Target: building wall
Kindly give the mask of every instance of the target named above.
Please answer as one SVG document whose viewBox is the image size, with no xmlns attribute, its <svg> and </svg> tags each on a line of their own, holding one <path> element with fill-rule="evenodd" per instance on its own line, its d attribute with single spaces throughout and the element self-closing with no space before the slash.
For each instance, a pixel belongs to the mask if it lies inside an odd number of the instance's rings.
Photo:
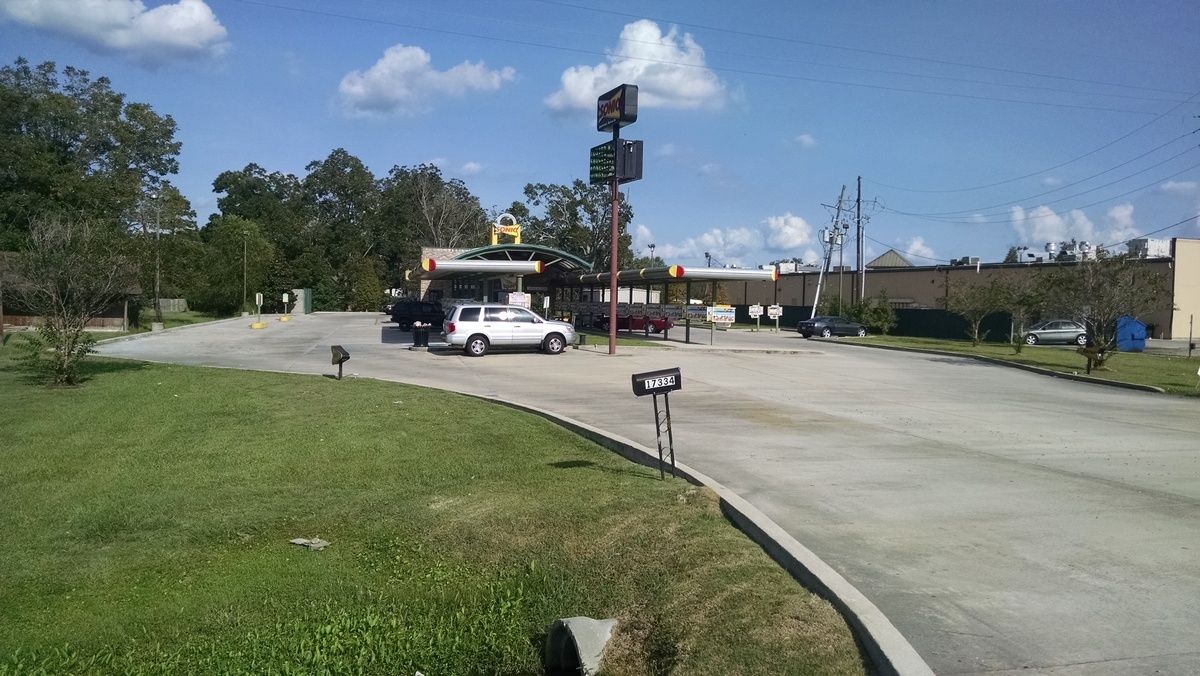
<svg viewBox="0 0 1200 676">
<path fill-rule="evenodd" d="M 1175 339 L 1187 339 L 1189 335 L 1189 321 L 1193 322 L 1192 335 L 1200 334 L 1200 240 L 1192 239 L 1174 239 L 1173 244 L 1174 249 L 1173 286 L 1173 295 L 1176 308 L 1172 314 L 1171 331 Z M 1160 337 L 1156 327 L 1155 338 Z"/>
<path fill-rule="evenodd" d="M 874 297 L 883 289 L 895 307 L 935 309 L 943 308 L 948 285 L 987 283 L 1003 276 L 1041 274 L 1058 264 L 1043 265 L 993 264 L 982 266 L 939 266 L 867 270 L 865 277 L 865 297 Z M 1154 325 L 1154 338 L 1167 337 L 1186 338 L 1188 313 L 1196 314 L 1198 334 L 1200 331 L 1200 240 L 1177 240 L 1177 254 L 1174 262 L 1170 259 L 1146 259 L 1148 268 L 1164 275 L 1168 281 L 1175 279 L 1175 303 L 1181 309 L 1174 312 L 1167 308 L 1137 318 L 1148 325 Z M 787 306 L 813 306 L 816 294 L 818 272 L 781 275 L 773 290 L 770 282 L 724 282 L 724 287 L 734 303 L 768 305 L 775 302 Z M 836 297 L 839 287 L 838 273 L 830 273 L 825 279 L 821 297 Z M 840 284 L 845 298 L 850 298 L 855 284 L 851 280 L 853 273 L 846 273 Z"/>
</svg>

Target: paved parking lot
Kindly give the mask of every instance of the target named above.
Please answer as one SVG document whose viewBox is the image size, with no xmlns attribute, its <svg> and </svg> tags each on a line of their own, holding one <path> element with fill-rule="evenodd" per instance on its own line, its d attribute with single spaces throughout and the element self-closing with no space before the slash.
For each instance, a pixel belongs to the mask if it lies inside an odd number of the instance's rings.
<svg viewBox="0 0 1200 676">
<path fill-rule="evenodd" d="M 671 398 L 678 458 L 745 497 L 845 577 L 879 607 L 937 673 L 1200 674 L 1200 401 L 1053 379 L 961 358 L 873 350 L 830 342 L 805 341 L 793 333 L 717 333 L 709 349 L 707 332 L 692 333 L 699 345 L 681 346 L 682 329 L 671 331 L 673 349 L 579 349 L 557 356 L 528 353 L 494 353 L 477 360 L 453 353 L 408 351 L 409 338 L 377 315 L 316 314 L 250 331 L 249 321 L 235 320 L 104 344 L 105 355 L 178 363 L 332 375 L 330 344 L 342 344 L 352 354 L 345 373 L 498 397 L 551 410 L 654 447 L 651 401 L 631 395 L 631 373 L 679 366 L 685 386 Z"/>
</svg>

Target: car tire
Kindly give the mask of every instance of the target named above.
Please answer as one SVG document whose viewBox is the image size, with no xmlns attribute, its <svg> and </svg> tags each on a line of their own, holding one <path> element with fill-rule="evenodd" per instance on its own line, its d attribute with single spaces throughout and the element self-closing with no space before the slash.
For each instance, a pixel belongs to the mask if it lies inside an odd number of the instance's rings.
<svg viewBox="0 0 1200 676">
<path fill-rule="evenodd" d="M 810 339 L 812 336 L 812 334 L 810 333 L 801 333 L 802 337 L 806 339 Z"/>
<path fill-rule="evenodd" d="M 488 353 L 490 345 L 488 339 L 484 336 L 480 334 L 470 336 L 464 346 L 464 351 L 467 356 L 476 357 L 481 357 Z"/>
<path fill-rule="evenodd" d="M 399 329 L 406 332 L 411 331 L 412 327 L 412 320 L 402 319 L 400 320 L 396 320 Z"/>
<path fill-rule="evenodd" d="M 1088 343 L 1088 338 L 1086 334 L 1081 334 L 1076 337 L 1074 342 L 1081 347 L 1086 347 Z"/>
<path fill-rule="evenodd" d="M 543 343 L 543 350 L 548 354 L 555 355 L 560 354 L 566 349 L 566 342 L 564 336 L 557 333 L 553 333 L 546 337 Z"/>
<path fill-rule="evenodd" d="M 831 328 L 826 327 L 820 330 L 820 335 L 824 338 L 830 338 L 833 334 Z"/>
<path fill-rule="evenodd" d="M 1031 345 L 1037 345 L 1039 341 L 1038 337 L 1033 334 L 1028 334 L 1025 339 L 1026 344 Z"/>
<path fill-rule="evenodd" d="M 657 334 L 660 330 L 656 322 L 648 322 L 646 326 L 647 331 L 652 334 Z"/>
<path fill-rule="evenodd" d="M 867 331 L 865 327 L 859 327 L 861 328 L 857 329 L 856 335 L 859 337 L 864 337 L 867 335 Z"/>
<path fill-rule="evenodd" d="M 601 330 L 606 332 L 609 331 L 609 322 L 602 322 L 599 327 L 600 329 Z"/>
</svg>

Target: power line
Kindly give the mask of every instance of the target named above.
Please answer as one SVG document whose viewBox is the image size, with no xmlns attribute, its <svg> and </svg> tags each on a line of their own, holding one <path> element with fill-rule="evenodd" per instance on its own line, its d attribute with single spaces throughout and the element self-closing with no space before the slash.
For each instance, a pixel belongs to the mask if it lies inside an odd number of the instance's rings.
<svg viewBox="0 0 1200 676">
<path fill-rule="evenodd" d="M 1118 195 L 1108 197 L 1092 203 L 1071 208 L 1065 211 L 1079 211 L 1136 193 L 1200 167 L 1200 162 L 1178 172 Z M 969 221 L 933 218 L 885 208 L 883 209 L 891 213 L 937 222 L 948 224 L 975 225 L 986 225 L 1007 224 L 1011 222 L 1011 218 L 1006 221 L 985 221 L 975 220 Z M 1025 220 L 1037 220 L 1056 217 L 1060 211 L 1040 216 L 1028 216 Z"/>
<path fill-rule="evenodd" d="M 868 179 L 871 183 L 892 189 L 908 192 L 927 193 L 948 193 L 965 192 L 995 187 L 1037 176 L 1074 163 L 1100 152 L 1134 135 L 1159 121 L 1194 99 L 1200 96 L 1200 92 L 1196 92 L 1187 99 L 1142 125 L 1112 141 L 1084 154 L 1051 167 L 1021 176 L 984 185 L 967 188 L 938 190 L 921 190 L 892 186 Z"/>
<path fill-rule="evenodd" d="M 1136 85 L 1113 83 L 1009 69 L 948 61 L 845 46 L 828 43 L 823 43 L 718 27 L 603 9 L 595 7 L 586 7 L 556 0 L 531 0 L 535 2 L 580 10 L 629 18 L 643 19 L 741 36 L 830 49 L 930 63 L 1027 76 L 1046 78 L 1089 84 L 1129 88 L 1167 93 L 1186 94 L 1190 92 L 1158 89 Z"/>
<path fill-rule="evenodd" d="M 795 64 L 892 76 L 899 76 L 948 82 L 1079 95 L 1099 96 L 1144 101 L 1181 103 L 1177 98 L 1148 97 L 1114 93 L 1092 92 L 1033 85 L 1009 83 L 890 70 L 821 62 L 808 60 L 715 49 L 705 47 L 705 55 L 723 55 L 790 64 Z M 543 25 L 532 25 L 527 22 L 509 20 L 421 7 L 423 12 L 444 16 L 484 21 L 495 24 L 509 25 L 546 31 L 605 39 L 611 39 L 612 35 L 575 30 Z M 658 42 L 622 38 L 617 39 L 619 43 L 662 47 Z M 391 6 L 395 4 L 384 0 L 359 0 L 361 2 L 368 1 Z M 1153 90 L 1165 93 L 1187 94 L 1169 90 Z M 579 9 L 587 9 L 559 3 L 549 3 Z M 663 19 L 675 24 L 680 22 Z M 712 28 L 719 32 L 725 29 Z"/>
<path fill-rule="evenodd" d="M 1034 195 L 984 207 L 946 212 L 930 212 L 910 215 L 930 216 L 931 217 L 970 214 L 984 217 L 1002 215 L 1004 213 L 978 213 L 991 209 L 1009 206 L 1015 206 L 1024 201 L 1034 200 L 1085 182 L 1120 168 L 1175 142 L 1189 133 L 1177 138 L 1132 159 L 1083 179 Z M 1139 171 L 1103 185 L 1045 203 L 1052 204 L 1074 198 L 1115 184 L 1128 179 L 1172 161 L 1196 149 L 1198 146 L 1190 146 L 1182 152 Z"/>
<path fill-rule="evenodd" d="M 771 78 L 775 79 L 921 95 L 1038 106 L 1065 109 L 1140 115 L 1150 115 L 1154 113 L 1140 110 L 1009 98 L 971 94 L 944 92 L 902 87 L 868 84 L 742 69 L 685 63 L 663 59 L 627 56 L 630 60 L 656 64 L 671 65 L 677 67 Z M 354 16 L 333 12 L 291 7 L 253 0 L 232 0 L 242 4 L 348 20 L 470 38 L 509 44 L 605 57 L 612 56 L 606 52 L 541 43 L 417 25 L 371 18 Z"/>
</svg>

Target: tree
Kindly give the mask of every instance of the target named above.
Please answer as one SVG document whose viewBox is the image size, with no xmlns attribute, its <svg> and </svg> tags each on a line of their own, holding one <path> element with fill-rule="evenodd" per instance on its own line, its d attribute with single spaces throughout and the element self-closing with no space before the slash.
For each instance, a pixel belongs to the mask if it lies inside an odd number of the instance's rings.
<svg viewBox="0 0 1200 676">
<path fill-rule="evenodd" d="M 980 327 L 986 317 L 999 311 L 1002 305 L 1001 292 L 998 284 L 994 281 L 989 283 L 960 284 L 951 286 L 947 291 L 945 302 L 948 310 L 961 316 L 969 322 L 970 329 L 967 335 L 971 338 L 972 345 L 976 346 L 986 338 L 986 331 L 981 336 Z"/>
<path fill-rule="evenodd" d="M 852 318 L 866 325 L 871 332 L 882 335 L 888 334 L 897 324 L 897 316 L 886 291 L 881 289 L 877 296 L 865 299 L 854 307 L 852 311 Z"/>
<path fill-rule="evenodd" d="M 194 262 L 199 251 L 199 234 L 190 202 L 168 181 L 163 181 L 157 190 L 143 194 L 136 211 L 136 216 L 131 225 L 131 233 L 136 239 L 141 273 L 139 281 L 142 288 L 151 292 L 150 298 L 157 322 L 162 322 L 161 301 L 165 291 L 173 296 L 190 283 L 191 276 L 194 272 Z"/>
<path fill-rule="evenodd" d="M 1045 286 L 1047 290 L 1046 309 L 1055 315 L 1075 319 L 1087 327 L 1092 342 L 1102 353 L 1114 349 L 1116 340 L 1116 321 L 1126 315 L 1135 317 L 1165 308 L 1170 297 L 1165 280 L 1160 273 L 1152 272 L 1143 260 L 1124 254 L 1114 255 L 1101 251 L 1094 260 L 1062 265 L 1049 274 Z"/>
<path fill-rule="evenodd" d="M 423 164 L 413 168 L 395 166 L 383 182 L 385 198 L 399 199 L 406 208 L 402 216 L 409 226 L 413 240 L 425 246 L 452 248 L 486 245 L 488 234 L 487 213 L 462 181 L 458 179 L 444 180 L 437 165 Z"/>
<path fill-rule="evenodd" d="M 73 385 L 79 383 L 79 364 L 93 349 L 94 340 L 86 331 L 88 322 L 128 295 L 136 282 L 136 261 L 130 250 L 128 237 L 115 228 L 92 222 L 48 218 L 33 221 L 27 244 L 16 262 L 16 296 L 24 308 L 42 319 L 35 337 L 27 339 L 25 363 L 35 371 L 47 375 L 55 385 Z"/>
<path fill-rule="evenodd" d="M 381 305 L 384 293 L 377 274 L 373 260 L 365 259 L 359 262 L 356 267 L 352 298 L 350 303 L 352 311 L 378 311 Z"/>
<path fill-rule="evenodd" d="M 1007 264 L 1010 263 L 1016 263 L 1020 262 L 1019 257 L 1018 250 L 1016 246 L 1010 246 L 1002 262 Z"/>
<path fill-rule="evenodd" d="M 114 92 L 107 77 L 92 81 L 86 71 L 65 67 L 61 83 L 55 63 L 47 62 L 35 67 L 19 57 L 13 65 L 0 68 L 0 168 L 0 249 L 18 249 L 27 239 L 35 220 L 42 218 L 89 222 L 93 224 L 116 223 L 133 215 L 144 188 L 156 189 L 163 177 L 177 172 L 180 143 L 174 140 L 175 122 L 170 116 L 159 116 L 146 104 L 125 102 L 124 95 Z"/>
<path fill-rule="evenodd" d="M 295 261 L 314 244 L 305 227 L 307 222 L 303 210 L 303 194 L 301 182 L 295 175 L 276 172 L 269 173 L 257 164 L 251 163 L 240 171 L 224 171 L 213 181 L 213 192 L 225 194 L 217 199 L 217 205 L 223 215 L 236 216 L 258 223 L 264 236 L 286 261 Z"/>
<path fill-rule="evenodd" d="M 255 292 L 263 292 L 271 296 L 275 290 L 265 287 L 273 253 L 272 247 L 263 236 L 257 223 L 235 216 L 214 216 L 201 231 L 203 250 L 199 263 L 198 285 L 192 291 L 196 306 L 200 309 L 220 314 L 232 314 L 240 307 L 247 309 L 243 304 L 244 297 L 251 301 Z"/>
<path fill-rule="evenodd" d="M 527 204 L 542 208 L 542 216 L 530 215 L 527 224 L 523 224 L 523 241 L 549 246 L 573 253 L 590 262 L 595 270 L 606 270 L 610 268 L 612 235 L 611 198 L 610 188 L 605 185 L 589 185 L 577 179 L 570 185 L 526 184 L 524 191 Z M 627 200 L 621 200 L 618 209 L 618 268 L 627 268 L 633 265 L 632 238 L 626 231 L 633 217 L 633 210 Z"/>
<path fill-rule="evenodd" d="M 1020 354 L 1024 345 L 1023 335 L 1025 327 L 1029 320 L 1040 313 L 1045 298 L 1044 285 L 1040 272 L 1037 268 L 1031 268 L 1016 274 L 1009 274 L 996 280 L 995 285 L 997 293 L 997 308 L 1010 314 L 1013 327 L 1010 337 L 1015 353 Z"/>
</svg>

